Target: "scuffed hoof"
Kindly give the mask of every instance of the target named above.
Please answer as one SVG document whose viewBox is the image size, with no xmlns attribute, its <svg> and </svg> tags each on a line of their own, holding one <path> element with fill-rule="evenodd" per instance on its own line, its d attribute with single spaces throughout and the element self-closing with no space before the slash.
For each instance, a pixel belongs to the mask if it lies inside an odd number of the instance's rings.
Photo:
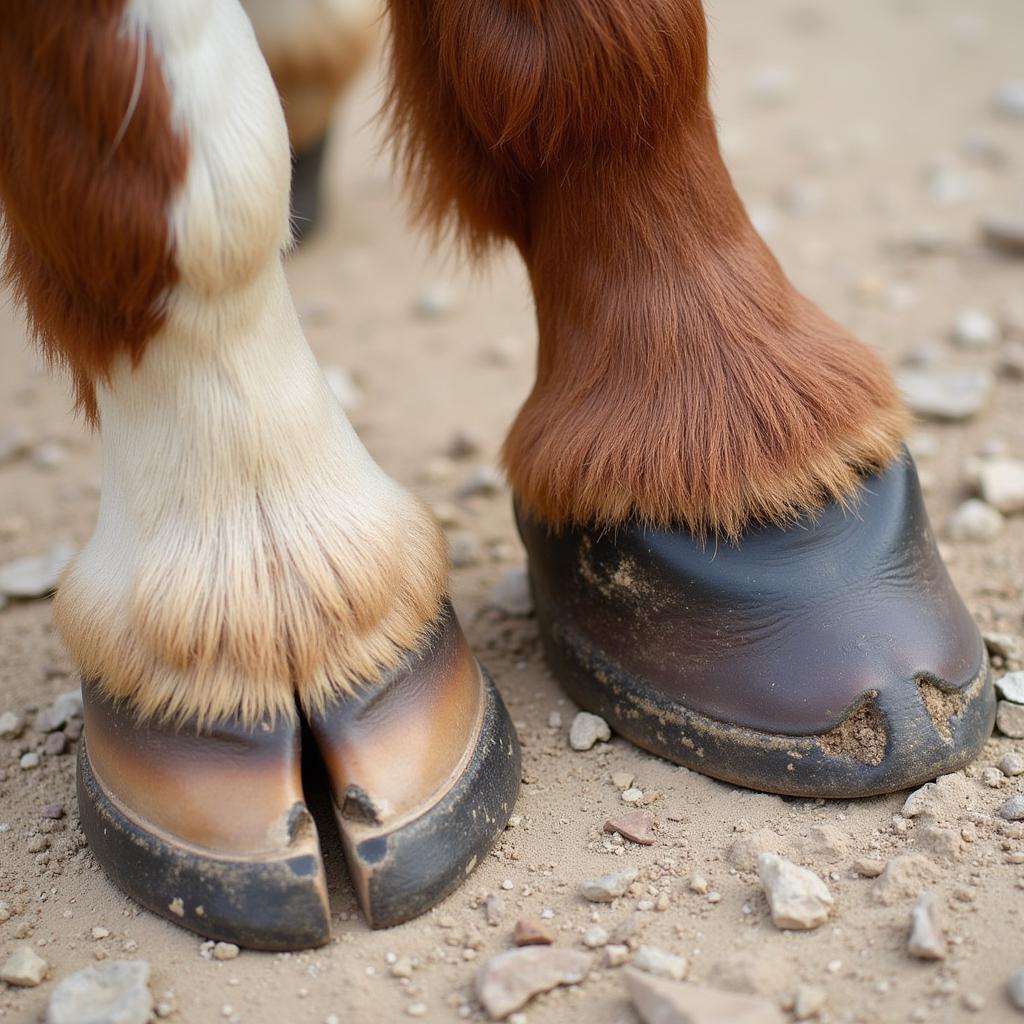
<svg viewBox="0 0 1024 1024">
<path fill-rule="evenodd" d="M 129 895 L 156 914 L 204 936 L 256 949 L 289 950 L 323 945 L 330 937 L 330 913 L 316 828 L 303 800 L 299 770 L 299 722 L 259 723 L 252 730 L 232 721 L 203 733 L 137 722 L 126 709 L 102 696 L 94 685 L 84 684 L 86 727 L 78 761 L 78 798 L 81 821 L 93 853 L 110 878 Z"/>
<path fill-rule="evenodd" d="M 518 522 L 526 548 L 540 629 L 549 662 L 567 693 L 584 708 L 601 715 L 623 736 L 662 757 L 723 780 L 763 791 L 814 797 L 858 797 L 902 789 L 962 767 L 975 757 L 992 731 L 994 699 L 984 645 L 938 554 L 909 454 L 904 458 L 885 473 L 866 478 L 854 508 L 833 507 L 787 528 L 754 528 L 736 545 L 695 540 L 686 530 L 653 530 L 632 523 L 613 531 L 571 529 L 556 534 L 522 514 Z"/>
<path fill-rule="evenodd" d="M 326 765 L 350 873 L 367 921 L 375 928 L 392 926 L 423 913 L 454 890 L 490 850 L 512 813 L 520 782 L 520 751 L 515 732 L 500 696 L 469 650 L 450 606 L 436 624 L 432 638 L 388 679 L 358 697 L 339 701 L 310 718 L 310 726 Z"/>
<path fill-rule="evenodd" d="M 322 175 L 329 135 L 325 134 L 312 144 L 294 153 L 291 183 L 291 216 L 294 239 L 297 245 L 307 240 L 317 229 L 322 214 Z"/>
</svg>

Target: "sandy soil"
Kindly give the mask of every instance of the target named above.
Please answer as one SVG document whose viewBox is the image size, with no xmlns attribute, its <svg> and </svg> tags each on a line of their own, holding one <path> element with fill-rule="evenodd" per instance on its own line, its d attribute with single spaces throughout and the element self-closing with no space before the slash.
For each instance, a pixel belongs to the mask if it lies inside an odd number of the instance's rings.
<svg viewBox="0 0 1024 1024">
<path fill-rule="evenodd" d="M 144 958 L 152 964 L 152 989 L 180 1021 L 323 1022 L 332 1014 L 348 1024 L 404 1019 L 411 1009 L 429 1021 L 482 1018 L 470 986 L 480 960 L 509 946 L 515 918 L 545 912 L 560 944 L 578 949 L 581 930 L 598 921 L 610 930 L 635 913 L 642 941 L 690 957 L 690 977 L 761 991 L 784 1003 L 801 983 L 825 990 L 824 1022 L 1018 1020 L 1003 991 L 1010 972 L 1024 965 L 1024 866 L 1013 863 L 1024 839 L 991 815 L 1021 780 L 988 789 L 977 774 L 1022 743 L 995 737 L 962 785 L 966 794 L 941 835 L 897 816 L 907 794 L 853 803 L 792 801 L 738 790 L 657 760 L 616 739 L 584 754 L 569 751 L 566 734 L 575 710 L 548 675 L 531 618 L 504 618 L 485 606 L 501 573 L 523 564 L 506 494 L 459 503 L 453 532 L 473 563 L 454 571 L 455 600 L 471 641 L 498 681 L 525 745 L 520 820 L 456 895 L 418 921 L 379 934 L 367 931 L 340 871 L 334 877 L 335 941 L 318 952 L 276 956 L 246 952 L 229 963 L 202 958 L 200 939 L 140 910 L 107 883 L 76 831 L 73 756 L 47 756 L 36 770 L 22 771 L 17 759 L 41 741 L 30 728 L 20 740 L 0 741 L 0 896 L 15 912 L 0 927 L 0 960 L 24 939 L 52 964 L 49 979 L 36 989 L 0 988 L 0 1019 L 37 1021 L 56 980 L 100 958 Z M 1017 0 L 865 0 L 853 5 L 810 0 L 712 0 L 710 7 L 716 100 L 727 156 L 743 194 L 786 267 L 802 288 L 896 363 L 923 349 L 944 365 L 999 367 L 999 347 L 964 353 L 948 343 L 950 324 L 964 306 L 999 315 L 1024 299 L 1024 264 L 989 254 L 976 241 L 979 215 L 1019 204 L 1024 173 L 1024 121 L 997 117 L 991 100 L 1002 81 L 1023 77 L 1024 9 Z M 447 503 L 478 464 L 493 464 L 504 431 L 532 380 L 533 324 L 524 274 L 510 256 L 476 277 L 415 241 L 368 122 L 378 99 L 375 68 L 342 114 L 330 165 L 331 217 L 322 235 L 290 261 L 289 273 L 310 341 L 324 364 L 349 370 L 362 398 L 352 417 L 370 450 L 386 469 L 434 504 Z M 71 417 L 66 389 L 40 369 L 16 314 L 0 309 L 0 430 L 16 425 L 58 448 L 0 466 L 0 562 L 88 538 L 98 504 L 99 446 Z M 938 532 L 966 491 L 966 457 L 996 443 L 1024 456 L 1023 384 L 1001 376 L 986 412 L 962 425 L 921 425 L 917 447 Z M 76 683 L 43 601 L 0 610 L 0 709 L 31 714 Z M 944 544 L 954 576 L 985 630 L 1021 635 L 1024 521 L 1016 519 L 989 544 Z M 827 876 L 837 905 L 830 923 L 812 933 L 779 933 L 771 922 L 755 875 L 731 851 L 738 834 L 772 830 L 756 838 Z M 909 959 L 905 947 L 911 894 L 880 903 L 876 882 L 856 874 L 854 861 L 922 849 L 934 864 L 934 880 L 913 883 L 936 893 L 952 944 L 945 963 L 927 964 Z M 619 970 L 599 967 L 583 985 L 540 997 L 517 1020 L 616 1024 L 634 1021 Z M 633 772 L 659 823 L 658 843 L 648 848 L 611 843 L 600 827 L 621 802 L 610 772 Z M 626 864 L 642 869 L 635 893 L 596 911 L 576 893 L 579 881 Z M 448 314 L 428 320 L 414 311 L 418 297 L 438 282 L 456 295 Z M 481 455 L 455 464 L 442 457 L 457 430 L 479 439 Z M 483 899 L 496 891 L 505 898 L 506 916 L 494 927 L 484 922 Z M 911 252 L 903 243 L 930 231 L 943 240 L 934 254 Z M 411 979 L 391 977 L 388 954 L 413 961 Z M 705 873 L 717 900 L 688 888 L 694 870 Z M 56 801 L 68 810 L 61 822 L 44 822 L 39 809 Z M 665 892 L 668 909 L 636 909 Z"/>
</svg>

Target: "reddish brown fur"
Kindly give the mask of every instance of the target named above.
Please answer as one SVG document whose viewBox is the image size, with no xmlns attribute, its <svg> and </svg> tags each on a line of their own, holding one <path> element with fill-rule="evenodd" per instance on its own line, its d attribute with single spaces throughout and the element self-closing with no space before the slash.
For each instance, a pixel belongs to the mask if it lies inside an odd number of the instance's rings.
<svg viewBox="0 0 1024 1024">
<path fill-rule="evenodd" d="M 860 471 L 885 466 L 897 453 L 905 415 L 881 361 L 796 292 L 751 226 L 720 157 L 707 94 L 706 28 L 700 0 L 392 0 L 392 80 L 389 100 L 395 143 L 422 218 L 436 230 L 453 221 L 474 254 L 505 237 L 516 243 L 528 265 L 536 302 L 540 347 L 536 385 L 505 442 L 505 462 L 520 501 L 550 522 L 620 522 L 631 516 L 735 536 L 750 520 L 779 522 L 854 491 Z"/>
<path fill-rule="evenodd" d="M 0 193 L 6 238 L 4 275 L 27 308 L 36 337 L 49 357 L 68 368 L 75 382 L 79 404 L 93 420 L 96 415 L 94 387 L 120 352 L 139 359 L 146 342 L 163 324 L 165 298 L 177 279 L 167 221 L 171 198 L 185 177 L 188 155 L 186 140 L 171 128 L 171 100 L 152 47 L 145 41 L 145 65 L 134 106 L 138 65 L 136 44 L 121 25 L 124 0 L 94 0 L 86 4 L 68 4 L 55 0 L 6 0 L 0 37 Z"/>
</svg>

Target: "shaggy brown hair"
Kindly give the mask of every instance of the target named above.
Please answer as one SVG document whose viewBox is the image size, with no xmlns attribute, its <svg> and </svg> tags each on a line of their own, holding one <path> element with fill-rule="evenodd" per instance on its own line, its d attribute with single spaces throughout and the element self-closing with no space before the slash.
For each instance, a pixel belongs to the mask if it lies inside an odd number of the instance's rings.
<svg viewBox="0 0 1024 1024">
<path fill-rule="evenodd" d="M 700 0 L 391 0 L 391 75 L 388 107 L 394 144 L 420 220 L 440 234 L 451 224 L 474 256 L 505 238 L 516 244 L 527 264 L 535 298 L 540 346 L 536 384 L 504 444 L 504 461 L 519 501 L 548 522 L 613 525 L 631 517 L 735 537 L 750 521 L 782 523 L 829 500 L 847 500 L 863 473 L 887 465 L 897 454 L 906 419 L 890 377 L 879 359 L 794 290 L 750 223 L 721 158 L 708 99 L 706 26 Z"/>
</svg>

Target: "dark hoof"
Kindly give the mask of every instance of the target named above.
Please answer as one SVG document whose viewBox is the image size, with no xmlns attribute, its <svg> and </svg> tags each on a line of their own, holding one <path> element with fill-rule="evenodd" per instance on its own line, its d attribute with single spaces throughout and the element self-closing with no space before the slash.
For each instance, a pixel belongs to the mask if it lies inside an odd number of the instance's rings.
<svg viewBox="0 0 1024 1024">
<path fill-rule="evenodd" d="M 994 700 L 984 645 L 937 552 L 911 459 L 908 454 L 887 472 L 867 478 L 853 510 L 833 506 L 789 528 L 757 528 L 735 545 L 698 542 L 684 530 L 653 530 L 631 523 L 615 531 L 572 529 L 556 534 L 521 514 L 518 525 L 527 549 L 539 625 L 548 659 L 569 696 L 641 747 L 708 775 L 763 791 L 814 797 L 865 796 L 905 788 L 965 766 L 980 750 L 993 728 Z"/>
<path fill-rule="evenodd" d="M 502 700 L 469 651 L 451 608 L 446 609 L 430 641 L 391 677 L 359 697 L 338 701 L 309 721 L 330 777 L 338 822 L 353 883 L 368 923 L 375 928 L 395 925 L 425 912 L 454 890 L 490 850 L 512 813 L 521 780 L 519 743 Z"/>
<path fill-rule="evenodd" d="M 321 216 L 322 204 L 322 173 L 329 137 L 325 134 L 318 140 L 307 147 L 294 153 L 291 183 L 291 216 L 293 236 L 297 245 L 301 244 L 315 232 Z"/>
<path fill-rule="evenodd" d="M 95 686 L 84 685 L 87 726 L 78 759 L 79 817 L 93 853 L 110 878 L 129 895 L 156 914 L 204 936 L 254 949 L 291 950 L 322 945 L 330 938 L 330 920 L 325 880 L 315 826 L 302 800 L 298 760 L 298 722 L 250 730 L 231 723 L 201 735 L 136 722 L 125 709 L 101 696 Z"/>
</svg>

